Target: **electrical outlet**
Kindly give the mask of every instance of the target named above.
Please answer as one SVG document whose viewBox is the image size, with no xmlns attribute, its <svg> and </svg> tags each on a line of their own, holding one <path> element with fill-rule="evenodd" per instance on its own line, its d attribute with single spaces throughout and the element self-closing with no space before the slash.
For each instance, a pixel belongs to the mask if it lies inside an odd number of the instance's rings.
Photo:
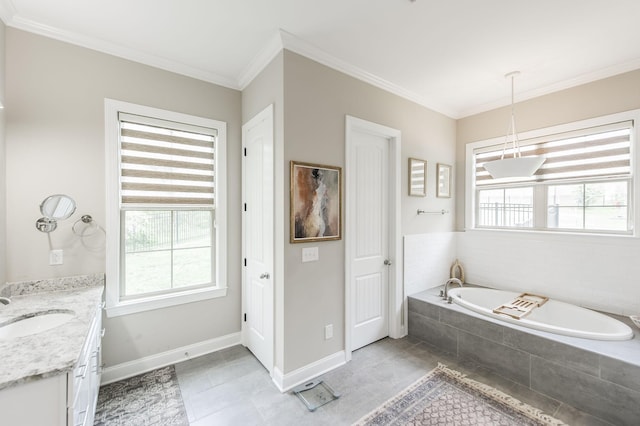
<svg viewBox="0 0 640 426">
<path fill-rule="evenodd" d="M 49 254 L 49 264 L 52 265 L 59 265 L 63 264 L 63 250 L 59 249 L 57 250 L 51 250 Z"/>
<path fill-rule="evenodd" d="M 319 258 L 319 254 L 318 247 L 309 247 L 307 248 L 303 248 L 302 251 L 302 262 L 304 262 L 317 261 Z"/>
<path fill-rule="evenodd" d="M 329 340 L 329 339 L 333 338 L 333 325 L 331 324 L 325 326 L 325 340 Z"/>
</svg>

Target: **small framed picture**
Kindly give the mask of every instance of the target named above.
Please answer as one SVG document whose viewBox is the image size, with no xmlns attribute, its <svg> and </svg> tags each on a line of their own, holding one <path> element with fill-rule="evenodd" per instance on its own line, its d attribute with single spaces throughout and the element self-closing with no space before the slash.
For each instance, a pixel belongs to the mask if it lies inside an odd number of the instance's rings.
<svg viewBox="0 0 640 426">
<path fill-rule="evenodd" d="M 426 197 L 427 177 L 427 161 L 414 158 L 409 158 L 409 164 L 408 168 L 409 172 L 409 196 Z"/>
<path fill-rule="evenodd" d="M 437 187 L 436 196 L 442 198 L 451 198 L 451 175 L 452 167 L 449 165 L 438 163 L 437 166 Z"/>
<path fill-rule="evenodd" d="M 291 161 L 290 166 L 290 243 L 297 243 L 336 240 L 341 239 L 341 168 L 329 166 Z"/>
</svg>

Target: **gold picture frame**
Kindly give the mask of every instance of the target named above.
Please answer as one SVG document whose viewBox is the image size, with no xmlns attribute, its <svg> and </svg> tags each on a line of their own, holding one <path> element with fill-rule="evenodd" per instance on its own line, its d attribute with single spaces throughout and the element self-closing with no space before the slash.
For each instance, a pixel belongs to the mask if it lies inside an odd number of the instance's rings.
<svg viewBox="0 0 640 426">
<path fill-rule="evenodd" d="M 452 166 L 447 164 L 437 163 L 437 181 L 436 196 L 440 198 L 451 198 L 451 180 Z"/>
<path fill-rule="evenodd" d="M 341 240 L 342 222 L 342 183 L 341 168 L 331 166 L 291 161 L 290 166 L 290 243 L 298 243 L 337 240 Z"/>
<path fill-rule="evenodd" d="M 408 158 L 408 196 L 425 197 L 427 194 L 427 161 L 414 158 Z"/>
</svg>

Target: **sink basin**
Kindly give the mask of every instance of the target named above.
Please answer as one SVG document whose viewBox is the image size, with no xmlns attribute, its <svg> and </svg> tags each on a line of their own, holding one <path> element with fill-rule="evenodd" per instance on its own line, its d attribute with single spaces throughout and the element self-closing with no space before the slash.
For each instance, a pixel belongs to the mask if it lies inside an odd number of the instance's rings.
<svg viewBox="0 0 640 426">
<path fill-rule="evenodd" d="M 16 318 L 4 323 L 0 324 L 0 339 L 8 339 L 36 334 L 49 330 L 62 325 L 66 323 L 75 317 L 74 312 L 69 310 L 48 310 L 24 315 Z"/>
</svg>

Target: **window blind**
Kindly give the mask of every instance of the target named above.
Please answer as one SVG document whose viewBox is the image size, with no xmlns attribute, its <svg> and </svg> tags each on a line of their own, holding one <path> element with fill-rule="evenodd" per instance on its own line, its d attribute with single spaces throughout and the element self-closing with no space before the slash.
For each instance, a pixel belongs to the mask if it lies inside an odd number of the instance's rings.
<svg viewBox="0 0 640 426">
<path fill-rule="evenodd" d="M 120 129 L 121 201 L 123 206 L 141 205 L 146 206 L 155 205 L 214 207 L 215 197 L 214 191 L 215 185 L 214 153 L 217 130 L 129 114 L 119 113 Z"/>
<path fill-rule="evenodd" d="M 547 159 L 540 169 L 530 178 L 515 178 L 493 179 L 483 166 L 485 162 L 498 159 L 502 156 L 503 145 L 496 145 L 475 150 L 474 155 L 476 167 L 475 172 L 476 186 L 522 182 L 538 182 L 610 177 L 631 177 L 631 140 L 633 121 L 628 121 L 566 133 L 520 142 L 522 156 L 535 155 L 544 155 Z M 513 156 L 513 149 L 505 151 L 505 158 Z"/>
</svg>

